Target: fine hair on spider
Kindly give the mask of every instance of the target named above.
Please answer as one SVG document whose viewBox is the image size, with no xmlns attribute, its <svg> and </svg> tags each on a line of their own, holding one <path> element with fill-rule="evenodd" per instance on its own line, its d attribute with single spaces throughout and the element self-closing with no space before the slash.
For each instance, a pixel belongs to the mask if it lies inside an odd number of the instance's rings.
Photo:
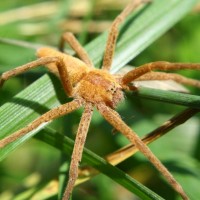
<svg viewBox="0 0 200 200">
<path fill-rule="evenodd" d="M 71 162 L 69 172 L 69 179 L 63 196 L 63 200 L 69 199 L 73 189 L 76 180 L 78 176 L 78 167 L 82 157 L 82 153 L 93 112 L 95 106 L 100 113 L 113 127 L 124 135 L 129 141 L 135 145 L 138 150 L 146 156 L 149 160 L 166 179 L 176 192 L 185 200 L 190 199 L 180 185 L 166 168 L 137 135 L 121 118 L 119 114 L 114 110 L 119 103 L 124 100 L 123 91 L 137 89 L 131 86 L 131 82 L 135 80 L 166 80 L 171 79 L 178 82 L 195 86 L 200 87 L 200 81 L 187 78 L 180 75 L 173 74 L 169 74 L 162 72 L 151 72 L 154 70 L 162 70 L 193 69 L 200 69 L 200 64 L 180 63 L 171 63 L 162 61 L 149 63 L 145 64 L 134 69 L 122 76 L 113 75 L 109 73 L 113 59 L 114 52 L 119 29 L 119 27 L 130 13 L 137 8 L 149 2 L 149 0 L 132 0 L 116 18 L 112 24 L 109 33 L 106 45 L 102 68 L 96 70 L 87 53 L 76 39 L 72 33 L 67 32 L 62 35 L 59 46 L 59 51 L 48 47 L 42 47 L 37 50 L 37 55 L 38 59 L 29 63 L 23 65 L 4 73 L 0 77 L 0 87 L 7 80 L 28 70 L 43 65 L 50 71 L 59 77 L 62 83 L 65 93 L 74 99 L 70 102 L 64 104 L 52 109 L 39 117 L 25 127 L 6 137 L 0 141 L 0 148 L 2 148 L 45 123 L 72 112 L 84 106 L 84 110 L 78 128 L 73 151 L 71 158 Z M 74 57 L 64 53 L 64 45 L 66 41 L 76 53 L 80 59 Z"/>
</svg>

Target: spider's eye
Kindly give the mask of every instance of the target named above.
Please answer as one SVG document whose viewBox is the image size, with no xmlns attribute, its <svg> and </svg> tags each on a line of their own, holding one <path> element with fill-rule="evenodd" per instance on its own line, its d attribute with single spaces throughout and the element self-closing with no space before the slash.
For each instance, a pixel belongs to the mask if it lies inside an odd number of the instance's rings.
<svg viewBox="0 0 200 200">
<path fill-rule="evenodd" d="M 114 85 L 112 85 L 105 91 L 110 92 L 113 94 L 116 93 L 116 86 Z"/>
</svg>

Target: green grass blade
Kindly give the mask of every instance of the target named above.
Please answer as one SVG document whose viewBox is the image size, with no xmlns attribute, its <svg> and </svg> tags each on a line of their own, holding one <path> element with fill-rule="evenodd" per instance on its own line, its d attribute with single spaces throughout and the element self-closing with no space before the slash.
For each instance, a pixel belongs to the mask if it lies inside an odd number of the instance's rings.
<svg viewBox="0 0 200 200">
<path fill-rule="evenodd" d="M 10 133 L 12 133 L 17 130 L 23 127 L 31 121 L 32 121 L 39 116 L 46 112 L 51 108 L 59 105 L 58 99 L 57 99 L 53 84 L 50 80 L 49 76 L 45 75 L 44 77 L 39 79 L 38 81 L 33 83 L 30 87 L 24 90 L 13 98 L 5 104 L 0 108 L 0 137 L 3 138 Z M 5 148 L 0 150 L 0 160 L 6 157 L 7 154 L 13 150 L 19 145 L 32 136 L 32 133 L 38 132 L 39 130 L 34 131 L 26 136 L 19 139 L 18 141 L 14 142 Z"/>
<path fill-rule="evenodd" d="M 171 103 L 173 104 L 185 106 L 195 108 L 200 109 L 200 96 L 188 94 L 183 93 L 179 93 L 171 91 L 167 91 L 155 89 L 150 88 L 140 87 L 137 91 L 133 92 L 133 95 L 136 95 L 140 97 L 154 100 Z"/>
<path fill-rule="evenodd" d="M 84 148 L 83 156 L 82 160 L 99 171 L 106 175 L 135 194 L 142 199 L 156 199 L 154 200 L 162 199 L 164 199 L 144 186 L 123 172 L 119 169 L 115 167 L 114 167 L 105 160 L 86 148 Z M 37 134 L 36 137 L 37 138 L 53 146 L 69 156 L 71 155 L 73 149 L 74 143 L 74 141 L 65 136 L 64 136 L 53 130 L 48 128 L 44 128 L 46 129 L 40 133 L 42 134 Z"/>
</svg>

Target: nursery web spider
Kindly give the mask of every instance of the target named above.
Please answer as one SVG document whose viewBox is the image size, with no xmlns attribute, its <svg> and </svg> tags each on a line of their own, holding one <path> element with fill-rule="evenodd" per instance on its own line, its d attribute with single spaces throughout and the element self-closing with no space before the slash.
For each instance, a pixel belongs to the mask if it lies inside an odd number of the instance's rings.
<svg viewBox="0 0 200 200">
<path fill-rule="evenodd" d="M 174 189 L 180 194 L 183 199 L 189 199 L 179 183 L 175 179 L 167 169 L 128 125 L 123 121 L 118 113 L 114 110 L 119 103 L 124 100 L 123 90 L 132 90 L 137 89 L 130 84 L 133 80 L 164 80 L 171 79 L 181 83 L 188 84 L 200 87 L 199 81 L 186 78 L 180 75 L 161 72 L 152 72 L 152 70 L 166 70 L 189 69 L 200 69 L 200 64 L 172 63 L 162 61 L 145 64 L 134 69 L 122 76 L 117 75 L 113 75 L 109 73 L 111 66 L 117 38 L 119 26 L 133 10 L 150 0 L 132 0 L 122 12 L 117 17 L 113 22 L 109 33 L 103 60 L 103 64 L 101 69 L 95 69 L 92 62 L 85 51 L 73 35 L 72 33 L 65 33 L 61 38 L 59 47 L 59 51 L 47 47 L 39 48 L 37 52 L 38 59 L 34 61 L 18 67 L 2 74 L 0 78 L 1 87 L 5 81 L 12 77 L 39 66 L 44 65 L 52 72 L 60 78 L 65 92 L 68 96 L 75 98 L 70 102 L 62 105 L 47 112 L 26 126 L 0 141 L 0 148 L 2 148 L 40 126 L 40 125 L 72 112 L 83 106 L 84 110 L 78 128 L 71 160 L 68 183 L 64 193 L 63 200 L 69 199 L 78 175 L 78 166 L 82 156 L 82 153 L 93 112 L 95 106 L 101 114 L 113 127 L 124 135 L 129 141 L 135 145 L 137 149 L 145 155 L 149 160 L 163 175 Z M 71 56 L 63 53 L 65 41 L 67 42 L 76 53 L 80 59 Z"/>
</svg>

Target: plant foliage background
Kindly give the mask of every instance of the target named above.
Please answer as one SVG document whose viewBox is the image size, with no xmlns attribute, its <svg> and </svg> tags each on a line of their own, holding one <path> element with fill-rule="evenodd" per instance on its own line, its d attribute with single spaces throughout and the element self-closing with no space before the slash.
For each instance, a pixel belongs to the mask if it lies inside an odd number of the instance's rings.
<svg viewBox="0 0 200 200">
<path fill-rule="evenodd" d="M 87 44 L 103 31 L 107 29 L 114 18 L 124 7 L 128 1 L 120 4 L 113 1 L 105 1 L 101 0 L 95 1 L 37 1 L 14 1 L 8 0 L 0 3 L 0 36 L 30 42 L 34 44 L 43 44 L 51 46 L 57 46 L 61 33 L 67 30 L 74 32 L 83 45 Z M 39 194 L 40 198 L 48 193 L 48 199 L 57 199 L 57 179 L 61 165 L 66 158 L 61 152 L 39 139 L 31 139 L 11 153 L 0 163 L 0 199 L 13 199 L 13 193 L 16 199 L 23 199 L 28 196 Z M 198 199 L 200 195 L 199 189 L 200 177 L 199 151 L 200 147 L 199 128 L 199 116 L 197 115 L 187 122 L 152 144 L 150 146 L 153 151 L 177 178 L 189 194 L 192 199 Z M 200 62 L 199 52 L 200 40 L 200 32 L 198 7 L 189 13 L 182 20 L 130 62 L 131 65 L 138 66 L 147 62 L 162 60 L 174 62 Z M 118 110 L 125 121 L 141 136 L 146 134 L 160 125 L 175 114 L 184 109 L 184 107 L 161 102 L 144 99 L 127 94 L 126 101 L 119 106 Z M 137 154 L 123 162 L 118 167 L 166 199 L 179 199 L 163 178 L 139 152 Z M 102 174 L 81 185 L 74 190 L 74 199 L 137 199 L 137 197 L 127 190 Z M 126 140 L 119 133 L 113 134 L 112 129 L 99 115 L 95 114 L 91 125 L 86 147 L 97 154 L 103 156 L 127 144 Z M 8 103 L 23 107 L 33 106 L 29 102 L 14 96 L 41 76 L 46 72 L 43 68 L 39 68 L 8 81 L 0 92 L 0 105 Z M 22 48 L 14 45 L 0 44 L 0 73 L 35 59 L 35 50 Z M 38 134 L 54 130 L 60 133 L 64 133 L 74 139 L 81 112 L 76 112 L 69 116 L 64 117 L 52 123 Z M 46 93 L 55 93 L 53 89 L 45 92 L 41 87 L 41 95 L 37 97 L 38 103 L 37 110 L 31 115 L 32 119 L 48 110 L 55 97 L 61 102 L 67 102 L 57 79 L 49 74 L 45 79 L 52 80 L 58 90 L 55 96 L 46 103 L 43 97 L 47 98 Z M 12 132 L 23 125 L 16 124 L 14 119 L 22 117 L 26 124 L 26 119 L 18 113 L 8 113 L 4 111 L 0 118 L 12 115 L 12 119 L 7 128 Z M 180 73 L 198 79 L 200 72 L 188 70 Z M 190 91 L 196 95 L 200 94 L 199 89 L 189 87 Z M 52 190 L 43 189 L 49 182 Z M 34 86 L 38 88 L 44 81 L 40 81 Z M 25 6 L 25 10 L 18 10 Z M 34 90 L 30 95 L 34 95 Z M 6 120 L 3 125 L 7 124 Z"/>
</svg>

